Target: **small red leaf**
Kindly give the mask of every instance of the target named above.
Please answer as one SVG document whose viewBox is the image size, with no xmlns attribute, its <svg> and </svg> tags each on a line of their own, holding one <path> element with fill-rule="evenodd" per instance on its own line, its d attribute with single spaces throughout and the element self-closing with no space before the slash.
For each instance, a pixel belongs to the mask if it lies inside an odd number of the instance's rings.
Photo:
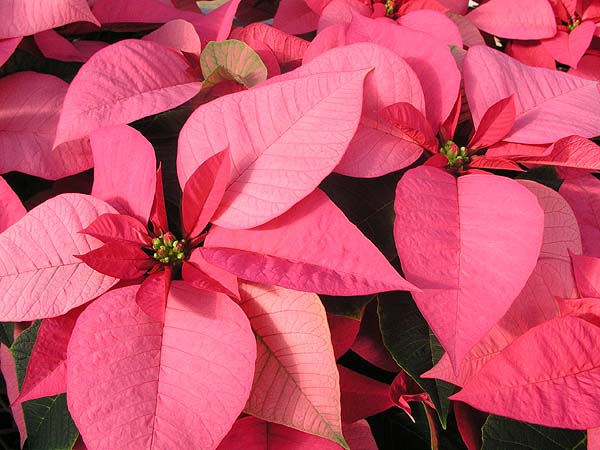
<svg viewBox="0 0 600 450">
<path fill-rule="evenodd" d="M 184 280 L 188 283 L 200 289 L 223 293 L 235 299 L 240 299 L 238 284 L 238 278 L 231 273 L 209 263 L 202 255 L 200 251 L 193 251 L 189 259 L 183 263 L 182 272 Z"/>
<path fill-rule="evenodd" d="M 15 193 L 2 177 L 0 177 L 0 203 L 2 204 L 2 208 L 0 211 L 0 233 L 10 226 L 12 225 L 25 215 L 27 211 Z"/>
<path fill-rule="evenodd" d="M 76 256 L 90 267 L 100 273 L 116 278 L 128 280 L 136 279 L 142 276 L 153 266 L 156 261 L 146 254 L 138 245 L 123 241 L 112 240 L 101 247 L 84 254 Z"/>
<path fill-rule="evenodd" d="M 182 209 L 183 226 L 187 239 L 191 240 L 199 236 L 212 218 L 220 203 L 229 181 L 231 164 L 228 150 L 226 149 L 212 156 L 201 164 L 194 172 L 188 180 L 183 190 Z"/>
<path fill-rule="evenodd" d="M 164 323 L 165 319 L 165 312 L 171 281 L 172 274 L 171 267 L 167 266 L 164 271 L 152 274 L 144 280 L 136 294 L 136 303 L 146 314 L 154 320 Z"/>
<path fill-rule="evenodd" d="M 80 232 L 94 237 L 105 243 L 116 240 L 119 241 L 124 241 L 141 246 L 151 246 L 151 240 L 146 227 L 136 219 L 130 216 L 119 214 L 108 213 L 100 216 L 87 227 Z"/>
<path fill-rule="evenodd" d="M 510 131 L 514 124 L 516 113 L 514 99 L 514 95 L 499 101 L 490 107 L 484 114 L 474 134 L 467 145 L 467 147 L 470 151 L 474 152 L 482 148 L 485 148 L 502 140 Z"/>
</svg>

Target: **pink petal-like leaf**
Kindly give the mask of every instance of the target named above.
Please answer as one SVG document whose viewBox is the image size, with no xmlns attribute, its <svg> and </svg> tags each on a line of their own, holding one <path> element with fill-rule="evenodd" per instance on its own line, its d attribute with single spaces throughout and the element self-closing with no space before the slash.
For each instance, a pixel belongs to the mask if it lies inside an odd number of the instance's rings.
<svg viewBox="0 0 600 450">
<path fill-rule="evenodd" d="M 589 297 L 600 298 L 600 258 L 588 256 L 583 256 L 571 255 L 573 267 L 573 272 L 579 293 L 583 297 Z"/>
<path fill-rule="evenodd" d="M 506 49 L 506 54 L 529 66 L 540 67 L 555 70 L 556 66 L 554 58 L 548 53 L 546 49 L 539 40 L 517 41 L 516 40 L 508 43 Z"/>
<path fill-rule="evenodd" d="M 338 365 L 342 406 L 342 419 L 344 423 L 351 423 L 379 413 L 396 406 L 390 395 L 390 386 L 366 376 L 362 375 L 343 366 Z"/>
<path fill-rule="evenodd" d="M 238 278 L 229 272 L 211 264 L 205 260 L 200 251 L 193 251 L 189 259 L 183 262 L 182 272 L 184 280 L 188 283 L 200 289 L 223 293 L 235 299 L 240 299 L 238 284 Z"/>
<path fill-rule="evenodd" d="M 600 92 L 597 87 L 597 82 L 576 77 L 558 71 L 527 66 L 496 50 L 483 46 L 477 46 L 469 49 L 463 65 L 463 73 L 465 84 L 465 90 L 475 125 L 478 127 L 486 110 L 500 100 L 514 94 L 516 113 L 515 123 L 510 134 L 504 139 L 511 142 L 534 144 L 550 143 L 564 137 L 576 134 L 586 137 L 594 137 L 600 133 L 600 110 L 596 107 L 600 99 Z"/>
<path fill-rule="evenodd" d="M 143 224 L 133 217 L 120 214 L 112 214 L 108 213 L 100 216 L 81 232 L 94 237 L 98 239 L 104 243 L 116 240 L 119 241 L 125 241 L 142 246 L 151 246 L 151 240 L 147 230 Z"/>
<path fill-rule="evenodd" d="M 0 177 L 0 204 L 2 204 L 2 208 L 0 211 L 0 233 L 23 217 L 27 213 L 25 208 L 15 193 L 2 177 Z"/>
<path fill-rule="evenodd" d="M 590 450 L 600 450 L 600 428 L 593 428 L 588 430 L 588 436 L 587 434 L 588 440 L 588 445 L 587 449 Z"/>
<path fill-rule="evenodd" d="M 453 21 L 440 12 L 428 10 L 419 10 L 411 12 L 400 17 L 397 21 L 398 24 L 410 28 L 414 30 L 421 31 L 430 35 L 448 45 L 462 48 L 463 44 L 460 32 Z"/>
<path fill-rule="evenodd" d="M 553 427 L 581 429 L 600 427 L 600 408 L 597 401 L 600 372 L 600 354 L 594 349 L 600 337 L 600 327 L 575 317 L 565 317 L 551 320 L 536 327 L 515 341 L 499 355 L 493 359 L 456 394 L 451 399 L 465 402 L 481 410 L 523 421 Z"/>
<path fill-rule="evenodd" d="M 488 416 L 488 415 L 477 410 L 461 402 L 453 402 L 453 410 L 456 419 L 457 425 L 460 435 L 468 450 L 480 450 L 482 446 L 482 428 Z"/>
<path fill-rule="evenodd" d="M 412 104 L 403 102 L 388 106 L 379 112 L 382 119 L 393 124 L 397 132 L 402 138 L 419 146 L 434 152 L 438 151 L 438 142 L 429 123 L 420 111 L 417 110 Z"/>
<path fill-rule="evenodd" d="M 51 396 L 66 392 L 66 370 L 67 348 L 75 323 L 86 306 L 82 305 L 59 317 L 44 319 L 41 323 L 31 355 L 19 397 L 17 401 L 22 402 L 43 397 Z"/>
<path fill-rule="evenodd" d="M 146 35 L 141 39 L 148 41 L 156 42 L 165 46 L 173 48 L 186 53 L 191 53 L 195 55 L 199 55 L 202 48 L 198 34 L 192 24 L 181 19 L 176 19 L 166 23 L 161 27 Z"/>
<path fill-rule="evenodd" d="M 600 181 L 589 173 L 583 176 L 565 180 L 558 191 L 569 204 L 573 210 L 577 219 L 581 235 L 583 252 L 582 253 L 589 256 L 600 257 Z"/>
<path fill-rule="evenodd" d="M 474 156 L 469 163 L 469 168 L 476 168 L 495 169 L 516 171 L 521 172 L 526 172 L 516 162 L 507 159 L 483 156 Z"/>
<path fill-rule="evenodd" d="M 502 141 L 489 147 L 484 156 L 491 158 L 504 158 L 517 159 L 524 156 L 537 158 L 549 155 L 551 150 L 551 145 L 545 144 L 522 144 Z"/>
<path fill-rule="evenodd" d="M 225 269 L 241 278 L 258 282 L 278 285 L 288 288 L 332 295 L 360 295 L 392 290 L 414 290 L 414 286 L 401 278 L 375 246 L 354 226 L 323 192 L 317 189 L 287 213 L 262 226 L 248 230 L 231 230 L 215 226 L 211 228 L 201 252 L 209 262 Z"/>
<path fill-rule="evenodd" d="M 83 261 L 90 267 L 96 271 L 111 277 L 127 280 L 132 280 L 140 278 L 153 266 L 156 261 L 146 254 L 138 245 L 123 241 L 114 240 L 105 244 L 101 247 L 84 254 L 76 256 Z"/>
<path fill-rule="evenodd" d="M 360 321 L 350 317 L 332 314 L 327 314 L 328 324 L 330 329 L 333 348 L 336 360 L 345 354 L 351 347 L 355 340 L 360 328 Z"/>
<path fill-rule="evenodd" d="M 257 417 L 331 440 L 347 448 L 342 433 L 338 374 L 325 311 L 317 295 L 275 287 L 242 283 L 240 287 L 241 298 L 240 305 L 248 317 L 257 339 L 257 368 L 251 393 L 245 411 Z"/>
<path fill-rule="evenodd" d="M 571 253 L 581 254 L 582 250 L 581 237 L 577 221 L 572 209 L 563 197 L 554 190 L 535 182 L 526 180 L 519 180 L 519 182 L 534 194 L 537 198 L 540 205 L 544 211 L 544 233 L 539 258 L 554 258 L 569 262 Z"/>
<path fill-rule="evenodd" d="M 319 14 L 315 13 L 306 3 L 304 0 L 281 0 L 277 9 L 273 22 L 273 27 L 282 31 L 293 35 L 298 34 L 302 34 L 310 32 L 317 28 L 319 21 Z"/>
<path fill-rule="evenodd" d="M 527 164 L 536 164 L 558 166 L 589 170 L 600 170 L 600 146 L 587 139 L 575 135 L 563 138 L 554 143 L 549 150 L 549 155 L 540 157 L 527 157 L 519 158 L 519 162 Z"/>
<path fill-rule="evenodd" d="M 396 373 L 401 369 L 390 354 L 383 342 L 382 334 L 380 328 L 379 316 L 377 310 L 377 301 L 372 301 L 365 309 L 360 326 L 360 330 L 352 346 L 352 350 L 368 362 L 381 369 L 389 372 Z"/>
<path fill-rule="evenodd" d="M 0 34 L 0 39 L 2 39 L 32 35 L 38 32 L 58 27 L 75 22 L 89 22 L 100 25 L 90 10 L 86 0 L 57 0 L 53 1 L 37 0 L 3 0 L 0 4 L 0 14 L 3 24 Z"/>
<path fill-rule="evenodd" d="M 461 38 L 465 47 L 471 47 L 477 45 L 486 45 L 483 37 L 475 25 L 465 16 L 448 11 L 450 12 L 446 12 L 446 16 L 455 23 L 459 30 Z"/>
<path fill-rule="evenodd" d="M 194 172 L 185 185 L 183 192 L 182 205 L 182 212 L 183 226 L 188 240 L 199 236 L 211 219 L 221 201 L 229 180 L 231 164 L 228 150 L 223 150 L 203 162 Z"/>
<path fill-rule="evenodd" d="M 359 126 L 342 159 L 335 169 L 337 173 L 358 177 L 371 177 L 380 176 L 407 166 L 414 162 L 422 154 L 422 149 L 399 129 L 380 116 L 380 112 L 383 108 L 400 102 L 412 104 L 417 113 L 423 112 L 425 108 L 423 94 L 418 78 L 409 65 L 392 51 L 370 43 L 359 43 L 335 48 L 312 59 L 301 67 L 280 77 L 286 80 L 312 74 L 351 70 L 366 65 L 375 68 L 366 76 L 363 97 L 363 111 Z"/>
<path fill-rule="evenodd" d="M 61 61 L 80 62 L 85 62 L 95 53 L 109 44 L 99 41 L 79 41 L 71 42 L 66 38 L 62 36 L 53 30 L 48 30 L 37 34 L 33 37 L 39 49 L 46 58 L 56 59 Z"/>
<path fill-rule="evenodd" d="M 281 65 L 285 65 L 297 61 L 301 61 L 308 46 L 309 42 L 263 23 L 254 23 L 245 27 L 237 38 L 245 42 L 253 48 L 255 42 L 260 42 L 266 44 L 273 52 Z"/>
<path fill-rule="evenodd" d="M 558 304 L 560 311 L 560 315 L 564 317 L 571 316 L 575 316 L 600 326 L 600 298 L 592 298 L 562 299 L 557 299 Z"/>
<path fill-rule="evenodd" d="M 466 17 L 483 31 L 499 37 L 523 40 L 549 38 L 554 36 L 557 28 L 553 10 L 547 0 L 530 0 L 526 3 L 516 0 L 491 0 L 475 8 Z"/>
<path fill-rule="evenodd" d="M 2 107 L 0 111 L 0 146 L 3 150 L 0 154 L 0 173 L 18 171 L 49 179 L 59 179 L 89 169 L 94 165 L 88 143 L 73 142 L 51 151 L 61 108 L 68 87 L 67 83 L 54 76 L 30 72 L 20 72 L 0 79 L 0 95 L 2 99 Z"/>
<path fill-rule="evenodd" d="M 389 388 L 389 397 L 393 400 L 394 404 L 406 412 L 414 423 L 414 420 L 409 402 L 422 402 L 431 408 L 435 408 L 427 393 L 425 393 L 415 381 L 405 372 L 401 371 L 394 379 L 391 386 Z"/>
<path fill-rule="evenodd" d="M 559 309 L 555 297 L 570 297 L 576 293 L 570 264 L 564 260 L 552 259 L 540 259 L 525 286 L 513 303 L 508 311 L 502 318 L 489 332 L 467 355 L 459 370 L 455 372 L 452 367 L 448 355 L 444 355 L 435 367 L 421 376 L 428 378 L 438 378 L 457 385 L 462 386 L 488 362 L 492 359 L 515 339 L 527 332 L 531 328 L 559 315 Z"/>
<path fill-rule="evenodd" d="M 108 292 L 96 301 L 80 316 L 68 348 L 67 391 L 69 408 L 89 450 L 113 450 L 117 448 L 132 450 L 154 450 L 167 448 L 213 450 L 226 434 L 243 408 L 249 393 L 254 370 L 255 342 L 247 320 L 240 308 L 225 296 L 195 289 L 174 281 L 169 294 L 164 324 L 149 317 L 136 304 L 135 297 L 139 286 L 132 286 Z"/>
<path fill-rule="evenodd" d="M 596 55 L 584 55 L 579 62 L 577 69 L 573 69 L 569 70 L 569 74 L 575 75 L 583 78 L 596 81 L 600 80 L 600 56 Z"/>
<path fill-rule="evenodd" d="M 221 443 L 217 450 L 338 450 L 342 447 L 337 444 L 325 439 L 274 423 L 267 422 L 250 416 L 237 420 L 230 432 Z M 344 434 L 352 450 L 378 450 L 366 419 L 354 423 L 343 425 Z"/>
<path fill-rule="evenodd" d="M 577 68 L 579 62 L 591 43 L 596 27 L 594 21 L 584 21 L 569 33 L 562 31 L 558 31 L 554 37 L 546 40 L 541 40 L 542 44 L 551 56 L 559 62 L 574 68 Z"/>
<path fill-rule="evenodd" d="M 352 21 L 347 30 L 347 43 L 368 41 L 389 48 L 405 60 L 412 67 L 419 79 L 425 96 L 426 110 L 426 116 L 435 132 L 453 108 L 460 86 L 460 74 L 448 47 L 439 41 L 432 39 L 430 35 L 391 23 L 374 20 L 354 14 Z"/>
<path fill-rule="evenodd" d="M 213 222 L 219 225 L 234 228 L 248 228 L 260 225 L 280 215 L 315 189 L 339 162 L 358 125 L 362 103 L 363 81 L 369 69 L 324 73 L 281 82 L 219 98 L 198 108 L 183 126 L 179 138 L 177 165 L 180 184 L 184 185 L 197 167 L 213 155 L 229 147 L 232 163 L 230 182 Z M 238 127 L 242 121 L 246 126 Z"/>
<path fill-rule="evenodd" d="M 192 24 L 182 19 L 176 19 L 168 22 L 153 32 L 148 34 L 141 39 L 156 42 L 165 46 L 170 47 L 188 53 L 199 55 L 201 51 L 201 43 L 197 32 Z"/>
<path fill-rule="evenodd" d="M 191 70 L 186 58 L 177 51 L 154 42 L 138 40 L 124 40 L 105 48 L 93 55 L 79 71 L 72 82 L 66 95 L 57 130 L 54 146 L 75 139 L 83 137 L 96 129 L 108 126 L 126 124 L 147 116 L 159 113 L 175 107 L 190 99 L 199 91 L 201 84 Z"/>
<path fill-rule="evenodd" d="M 59 316 L 101 294 L 110 288 L 118 280 L 96 272 L 74 256 L 100 247 L 101 243 L 96 239 L 79 233 L 101 214 L 115 212 L 110 206 L 95 198 L 79 194 L 64 194 L 53 198 L 30 211 L 19 221 L 0 234 L 0 316 L 2 321 L 20 321 Z"/>
<path fill-rule="evenodd" d="M 10 58 L 17 47 L 20 43 L 22 39 L 21 37 L 14 37 L 16 38 L 0 39 L 0 67 Z"/>
<path fill-rule="evenodd" d="M 455 179 L 453 175 L 435 168 L 423 166 L 407 172 L 400 181 L 396 190 L 394 235 L 405 277 L 425 291 L 412 294 L 419 308 L 451 358 L 453 365 L 456 369 L 469 351 L 505 313 L 526 282 L 538 258 L 543 232 L 543 212 L 532 194 L 513 180 L 491 175 L 474 174 Z"/>
<path fill-rule="evenodd" d="M 467 145 L 468 149 L 472 151 L 487 147 L 500 141 L 510 132 L 514 124 L 516 113 L 514 97 L 510 96 L 497 102 L 489 108 L 484 114 L 474 134 Z"/>
<path fill-rule="evenodd" d="M 170 2 L 166 3 L 158 0 L 138 0 L 131 2 L 126 2 L 119 0 L 97 0 L 94 4 L 92 11 L 101 23 L 106 24 L 134 23 L 155 24 L 164 23 L 178 19 L 184 20 L 193 24 L 201 40 L 205 41 L 224 40 L 229 34 L 234 16 L 240 1 L 236 0 L 229 1 L 206 15 L 196 12 L 177 9 Z"/>
<path fill-rule="evenodd" d="M 99 129 L 93 132 L 90 137 L 94 160 L 94 180 L 92 195 L 103 200 L 115 208 L 119 213 L 133 217 L 142 223 L 147 223 L 154 197 L 156 181 L 156 161 L 153 147 L 141 133 L 130 127 L 123 125 Z"/>
</svg>

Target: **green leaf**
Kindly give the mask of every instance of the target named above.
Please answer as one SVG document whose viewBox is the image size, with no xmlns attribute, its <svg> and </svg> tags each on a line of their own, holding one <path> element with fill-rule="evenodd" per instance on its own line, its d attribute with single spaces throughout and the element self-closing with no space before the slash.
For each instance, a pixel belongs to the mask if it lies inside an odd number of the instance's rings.
<svg viewBox="0 0 600 450">
<path fill-rule="evenodd" d="M 345 214 L 351 222 L 355 224 L 366 237 L 374 243 L 395 268 L 399 269 L 399 260 L 393 236 L 393 230 L 395 215 L 394 208 L 395 188 L 402 172 L 395 172 L 385 176 L 371 179 L 363 179 L 348 177 L 337 174 L 331 174 L 321 183 L 320 188 L 326 192 L 328 196 Z"/>
<path fill-rule="evenodd" d="M 23 405 L 28 435 L 24 450 L 71 450 L 77 440 L 79 433 L 69 413 L 66 398 L 66 394 L 61 394 L 56 396 L 43 398 L 26 402 Z"/>
<path fill-rule="evenodd" d="M 339 315 L 361 321 L 366 306 L 377 296 L 356 296 L 340 297 L 320 295 L 321 300 L 328 314 Z"/>
<path fill-rule="evenodd" d="M 402 292 L 379 293 L 378 300 L 378 311 L 382 335 L 384 344 L 398 365 L 409 374 L 430 397 L 436 407 L 440 422 L 445 430 L 448 415 L 449 403 L 448 397 L 454 392 L 454 386 L 441 380 L 419 378 L 421 374 L 432 368 L 440 359 L 444 351 L 432 332 L 408 293 Z"/>
<path fill-rule="evenodd" d="M 219 42 L 211 42 L 206 45 L 200 56 L 200 62 L 202 73 L 205 79 L 202 89 L 209 89 L 218 83 L 223 81 L 232 80 L 249 88 L 267 79 L 267 69 L 257 53 L 250 47 L 242 41 L 234 40 L 226 40 Z"/>
<path fill-rule="evenodd" d="M 14 322 L 4 322 L 0 324 L 0 342 L 10 348 L 12 346 L 14 339 Z"/>
<path fill-rule="evenodd" d="M 585 450 L 587 444 L 586 431 L 581 431 L 551 428 L 517 421 L 502 417 L 491 415 L 486 421 L 482 429 L 483 435 L 483 443 L 482 450 Z"/>
<path fill-rule="evenodd" d="M 21 333 L 14 342 L 10 348 L 10 351 L 14 359 L 19 387 L 20 389 L 24 379 L 31 354 L 41 323 L 41 321 L 35 321 L 32 325 Z"/>
<path fill-rule="evenodd" d="M 68 411 L 65 393 L 56 396 L 27 401 L 22 404 L 24 413 L 28 437 L 23 450 L 71 450 L 79 435 L 78 431 Z M 27 367 L 39 329 L 41 322 L 36 320 L 33 325 L 21 333 L 14 342 L 10 349 L 12 355 L 15 362 L 19 386 L 21 386 L 25 377 Z"/>
</svg>

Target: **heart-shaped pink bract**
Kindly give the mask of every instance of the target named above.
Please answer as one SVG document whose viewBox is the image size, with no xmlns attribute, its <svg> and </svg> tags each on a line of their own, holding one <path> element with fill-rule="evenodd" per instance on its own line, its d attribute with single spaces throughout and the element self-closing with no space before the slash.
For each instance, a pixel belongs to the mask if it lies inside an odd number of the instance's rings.
<svg viewBox="0 0 600 450">
<path fill-rule="evenodd" d="M 537 261 L 542 240 L 543 226 L 543 213 L 534 196 L 519 184 L 509 179 L 490 175 L 476 174 L 456 178 L 452 175 L 437 168 L 422 166 L 406 173 L 399 183 L 396 190 L 394 236 L 405 276 L 424 291 L 413 293 L 417 305 L 450 356 L 456 370 L 467 353 L 505 313 L 526 282 Z"/>
<path fill-rule="evenodd" d="M 89 450 L 124 448 L 146 450 L 166 448 L 189 448 L 208 450 L 216 448 L 242 410 L 250 393 L 256 350 L 253 334 L 245 315 L 238 306 L 224 295 L 197 290 L 175 280 L 168 295 L 164 323 L 151 318 L 138 307 L 135 297 L 139 287 L 135 285 L 111 291 L 92 304 L 81 316 L 74 330 L 68 349 L 67 388 L 69 408 Z"/>
</svg>

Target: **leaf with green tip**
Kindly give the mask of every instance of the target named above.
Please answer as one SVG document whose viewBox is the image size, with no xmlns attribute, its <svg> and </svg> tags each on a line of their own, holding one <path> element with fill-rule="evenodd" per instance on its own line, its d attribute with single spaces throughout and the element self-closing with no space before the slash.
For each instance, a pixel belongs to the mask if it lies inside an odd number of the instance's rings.
<svg viewBox="0 0 600 450">
<path fill-rule="evenodd" d="M 249 88 L 267 79 L 267 69 L 257 53 L 244 42 L 237 40 L 227 40 L 225 41 L 208 43 L 200 56 L 200 63 L 203 75 L 206 80 L 210 80 L 208 87 L 206 81 L 202 88 L 211 87 L 218 82 L 223 81 L 221 73 L 215 80 L 212 76 L 214 73 L 218 73 L 219 68 L 225 69 L 226 73 L 231 75 L 232 79 L 241 84 Z"/>
<path fill-rule="evenodd" d="M 586 446 L 586 435 L 585 431 L 558 429 L 540 426 L 517 421 L 502 417 L 491 415 L 482 427 L 483 437 L 483 446 L 481 450 L 520 450 L 542 449 L 547 450 L 585 450 Z"/>
<path fill-rule="evenodd" d="M 257 353 L 256 370 L 253 387 L 245 411 L 261 419 L 277 423 L 328 439 L 348 449 L 342 434 L 339 379 L 325 311 L 317 295 L 277 287 L 246 283 L 240 283 L 241 300 L 240 305 L 248 317 L 257 339 Z"/>
<path fill-rule="evenodd" d="M 79 435 L 78 431 L 69 413 L 66 402 L 66 396 L 62 394 L 54 397 L 47 397 L 26 402 L 22 404 L 25 417 L 28 438 L 23 450 L 71 450 Z M 38 321 L 19 335 L 10 349 L 15 362 L 19 384 L 23 382 L 28 364 L 39 329 L 41 322 Z"/>
<path fill-rule="evenodd" d="M 378 310 L 383 341 L 394 359 L 429 395 L 436 407 L 441 424 L 445 428 L 449 405 L 448 397 L 455 390 L 452 385 L 440 380 L 421 379 L 419 375 L 428 370 L 439 361 L 443 353 L 443 349 L 431 331 L 415 304 L 407 294 L 396 292 L 379 294 L 378 305 Z"/>
</svg>

